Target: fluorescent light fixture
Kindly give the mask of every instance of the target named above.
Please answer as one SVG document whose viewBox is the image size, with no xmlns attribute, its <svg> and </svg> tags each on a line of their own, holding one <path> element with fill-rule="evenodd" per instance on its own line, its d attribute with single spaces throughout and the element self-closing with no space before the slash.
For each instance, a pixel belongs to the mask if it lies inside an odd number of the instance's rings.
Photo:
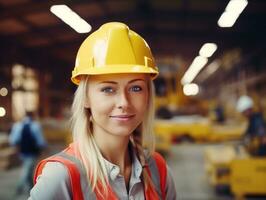
<svg viewBox="0 0 266 200">
<path fill-rule="evenodd" d="M 91 26 L 83 19 L 76 13 L 69 8 L 68 6 L 64 5 L 54 5 L 50 7 L 50 11 L 67 24 L 77 32 L 80 33 L 87 33 L 91 31 Z"/>
<path fill-rule="evenodd" d="M 197 84 L 193 83 L 189 84 L 185 84 L 183 88 L 183 91 L 186 96 L 197 95 L 199 92 L 199 86 Z"/>
<path fill-rule="evenodd" d="M 236 21 L 239 15 L 238 13 L 226 12 L 224 12 L 221 16 L 218 21 L 218 24 L 219 26 L 224 28 L 225 27 L 232 27 Z"/>
<path fill-rule="evenodd" d="M 2 107 L 0 107 L 0 117 L 4 117 L 6 113 L 6 110 Z"/>
<path fill-rule="evenodd" d="M 189 68 L 188 69 L 185 73 L 181 80 L 181 83 L 184 85 L 192 82 L 197 75 L 206 64 L 208 61 L 209 60 L 205 57 L 199 56 L 197 56 L 193 61 Z"/>
<path fill-rule="evenodd" d="M 226 8 L 225 7 L 225 12 L 221 15 L 218 21 L 218 25 L 221 27 L 232 27 L 236 21 L 239 16 L 247 5 L 248 3 L 248 1 L 246 0 L 231 0 L 228 4 Z"/>
<path fill-rule="evenodd" d="M 226 8 L 225 9 L 226 12 L 232 12 L 240 14 L 244 9 L 247 6 L 248 2 L 247 0 L 231 0 L 228 4 Z"/>
<path fill-rule="evenodd" d="M 216 51 L 217 47 L 218 46 L 214 43 L 205 43 L 201 48 L 199 52 L 199 55 L 203 57 L 207 57 L 207 58 L 212 56 L 215 51 Z"/>
<path fill-rule="evenodd" d="M 19 76 L 23 75 L 25 71 L 25 67 L 23 65 L 19 64 L 14 64 L 12 67 L 12 74 L 15 78 L 15 76 Z"/>
</svg>

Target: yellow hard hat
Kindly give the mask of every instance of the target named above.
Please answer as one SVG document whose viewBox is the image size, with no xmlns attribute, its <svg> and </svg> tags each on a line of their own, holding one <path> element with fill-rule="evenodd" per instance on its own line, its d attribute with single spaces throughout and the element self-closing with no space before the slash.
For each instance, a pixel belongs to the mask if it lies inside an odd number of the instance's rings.
<svg viewBox="0 0 266 200">
<path fill-rule="evenodd" d="M 72 76 L 71 78 L 72 82 L 78 85 L 80 81 L 80 76 L 83 75 L 111 74 L 120 73 L 146 73 L 151 74 L 153 80 L 158 74 L 158 69 L 155 64 L 155 62 L 150 49 L 148 45 L 144 39 L 136 33 L 128 28 L 128 26 L 122 23 L 116 22 L 111 22 L 103 25 L 97 30 L 85 39 L 85 40 L 81 45 L 77 54 L 75 66 L 74 70 L 72 72 Z"/>
</svg>

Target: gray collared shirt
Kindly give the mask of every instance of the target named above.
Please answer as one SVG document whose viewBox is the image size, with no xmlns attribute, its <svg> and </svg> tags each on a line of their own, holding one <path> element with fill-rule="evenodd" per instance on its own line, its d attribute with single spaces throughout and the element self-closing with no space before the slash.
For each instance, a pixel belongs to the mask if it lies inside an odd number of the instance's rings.
<svg viewBox="0 0 266 200">
<path fill-rule="evenodd" d="M 125 181 L 124 177 L 120 174 L 119 175 L 120 170 L 119 166 L 116 165 L 106 160 L 105 161 L 106 166 L 109 177 L 109 182 L 113 190 L 116 194 L 119 199 L 123 200 L 140 199 L 144 199 L 144 195 L 143 186 L 141 180 L 142 167 L 141 164 L 137 158 L 135 154 L 133 154 L 131 175 L 129 183 L 129 192 L 127 192 L 127 190 Z"/>
<path fill-rule="evenodd" d="M 66 200 L 71 200 L 72 194 L 71 196 L 70 182 L 67 169 L 64 165 L 58 162 L 48 162 L 45 166 L 41 174 L 38 178 L 36 185 L 31 189 L 29 200 L 55 200 L 59 199 Z M 108 174 L 109 182 L 113 190 L 117 196 L 121 200 L 145 200 L 143 186 L 140 178 L 142 171 L 142 167 L 140 163 L 135 154 L 133 154 L 132 165 L 132 171 L 129 184 L 129 193 L 127 190 L 125 180 L 123 176 L 119 174 L 120 170 L 118 166 L 106 160 L 105 161 Z M 174 182 L 170 171 L 167 166 L 166 191 L 166 200 L 176 200 L 176 194 Z"/>
</svg>

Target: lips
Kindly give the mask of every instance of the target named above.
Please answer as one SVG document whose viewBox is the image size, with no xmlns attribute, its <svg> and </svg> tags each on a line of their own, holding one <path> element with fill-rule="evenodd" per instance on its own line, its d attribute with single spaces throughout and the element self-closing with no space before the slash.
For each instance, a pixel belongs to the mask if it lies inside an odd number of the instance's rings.
<svg viewBox="0 0 266 200">
<path fill-rule="evenodd" d="M 119 121 L 127 121 L 134 117 L 136 115 L 132 114 L 129 114 L 125 115 L 114 115 L 109 117 Z"/>
</svg>

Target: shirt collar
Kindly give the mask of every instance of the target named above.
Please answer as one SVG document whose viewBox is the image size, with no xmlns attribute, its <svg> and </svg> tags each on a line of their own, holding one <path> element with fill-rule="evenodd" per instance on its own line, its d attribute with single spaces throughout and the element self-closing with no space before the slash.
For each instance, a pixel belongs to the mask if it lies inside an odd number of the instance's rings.
<svg viewBox="0 0 266 200">
<path fill-rule="evenodd" d="M 130 153 L 131 151 L 132 165 L 131 174 L 131 178 L 139 179 L 141 175 L 142 171 L 142 166 L 139 160 L 138 159 L 135 151 L 132 147 Z M 116 165 L 112 163 L 104 158 L 105 163 L 107 171 L 109 178 L 113 181 L 119 176 L 120 170 L 119 166 Z"/>
</svg>

